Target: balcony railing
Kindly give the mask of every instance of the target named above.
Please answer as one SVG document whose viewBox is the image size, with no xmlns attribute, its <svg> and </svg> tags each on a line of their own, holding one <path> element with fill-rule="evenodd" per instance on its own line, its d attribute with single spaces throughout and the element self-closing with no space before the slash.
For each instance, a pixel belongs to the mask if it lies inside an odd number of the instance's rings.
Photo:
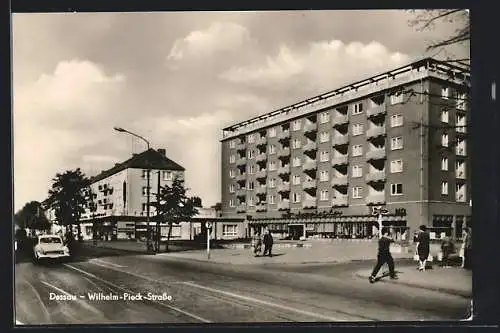
<svg viewBox="0 0 500 333">
<path fill-rule="evenodd" d="M 386 177 L 385 171 L 374 171 L 376 172 L 371 172 L 367 174 L 366 174 L 365 178 L 367 182 L 385 181 Z"/>
<path fill-rule="evenodd" d="M 332 118 L 333 124 L 334 125 L 340 125 L 347 124 L 349 122 L 348 117 L 347 115 L 338 115 Z"/>
<path fill-rule="evenodd" d="M 338 186 L 347 185 L 348 181 L 348 180 L 347 176 L 343 176 L 339 177 L 336 177 L 332 178 L 332 182 L 331 180 L 332 186 Z"/>
<path fill-rule="evenodd" d="M 256 178 L 265 178 L 267 176 L 267 172 L 266 169 L 262 169 L 262 170 L 257 171 L 256 176 Z"/>
<path fill-rule="evenodd" d="M 259 137 L 256 141 L 256 145 L 265 145 L 267 142 L 267 138 L 264 136 Z"/>
<path fill-rule="evenodd" d="M 332 201 L 332 206 L 336 207 L 343 206 L 347 206 L 348 202 L 348 197 L 346 196 L 338 196 L 340 197 L 333 198 Z"/>
<path fill-rule="evenodd" d="M 237 212 L 246 212 L 246 204 L 241 204 L 237 206 Z"/>
<path fill-rule="evenodd" d="M 290 131 L 282 131 L 284 132 L 280 132 L 278 136 L 278 139 L 285 139 L 290 137 Z"/>
<path fill-rule="evenodd" d="M 286 174 L 290 173 L 290 166 L 288 165 L 284 166 L 283 166 L 278 169 L 278 174 Z"/>
<path fill-rule="evenodd" d="M 456 155 L 459 156 L 466 156 L 466 150 L 465 148 L 461 148 L 457 147 L 456 150 Z"/>
<path fill-rule="evenodd" d="M 380 104 L 382 105 L 373 106 L 367 110 L 367 117 L 373 117 L 381 114 L 385 114 L 386 112 L 386 108 L 385 104 Z"/>
<path fill-rule="evenodd" d="M 464 179 L 466 178 L 466 174 L 465 170 L 456 170 L 456 178 L 459 179 Z"/>
<path fill-rule="evenodd" d="M 267 160 L 267 155 L 264 153 L 260 153 L 262 154 L 258 154 L 256 157 L 256 161 L 258 161 L 258 162 Z"/>
<path fill-rule="evenodd" d="M 280 148 L 278 155 L 280 157 L 289 156 L 290 154 L 290 149 L 289 147 L 285 147 L 281 149 Z"/>
<path fill-rule="evenodd" d="M 308 161 L 304 163 L 303 168 L 303 170 L 313 170 L 317 168 L 317 161 L 313 160 L 312 161 Z"/>
<path fill-rule="evenodd" d="M 334 146 L 347 144 L 348 142 L 348 136 L 344 135 L 345 136 L 334 136 L 332 139 L 332 143 Z"/>
<path fill-rule="evenodd" d="M 235 164 L 240 165 L 244 165 L 248 162 L 247 161 L 246 157 L 241 157 L 237 159 L 237 163 Z"/>
<path fill-rule="evenodd" d="M 385 194 L 381 193 L 379 194 L 369 194 L 366 198 L 366 203 L 369 204 L 384 204 L 386 199 L 385 198 Z"/>
<path fill-rule="evenodd" d="M 465 124 L 457 124 L 456 127 L 457 125 L 456 130 L 456 132 L 461 134 L 465 134 L 467 131 Z"/>
<path fill-rule="evenodd" d="M 456 201 L 459 202 L 465 202 L 466 200 L 466 198 L 464 194 L 462 193 L 457 193 L 456 196 Z"/>
<path fill-rule="evenodd" d="M 304 190 L 309 189 L 313 189 L 317 187 L 316 181 L 314 180 L 307 180 L 302 183 L 302 187 Z"/>
<path fill-rule="evenodd" d="M 346 155 L 337 155 L 332 158 L 332 164 L 333 166 L 338 165 L 343 165 L 348 163 L 348 156 Z"/>
<path fill-rule="evenodd" d="M 247 192 L 246 188 L 241 188 L 239 189 L 238 189 L 236 193 L 238 197 L 245 196 Z"/>
<path fill-rule="evenodd" d="M 255 193 L 258 194 L 262 194 L 266 193 L 267 189 L 268 188 L 264 186 L 260 186 L 255 188 Z"/>
<path fill-rule="evenodd" d="M 236 145 L 236 149 L 239 150 L 245 150 L 246 148 L 246 144 L 244 143 L 240 143 Z"/>
<path fill-rule="evenodd" d="M 317 207 L 317 201 L 315 200 L 307 199 L 309 200 L 304 200 L 302 203 L 302 208 Z"/>
<path fill-rule="evenodd" d="M 277 206 L 278 210 L 282 210 L 289 209 L 290 207 L 290 202 L 288 201 L 283 201 L 279 203 L 278 204 Z"/>
<path fill-rule="evenodd" d="M 278 192 L 285 192 L 290 191 L 290 183 L 288 182 L 280 184 L 277 187 Z"/>
<path fill-rule="evenodd" d="M 247 180 L 246 179 L 246 174 L 238 174 L 236 177 L 237 181 Z"/>
<path fill-rule="evenodd" d="M 366 159 L 369 160 L 376 160 L 385 158 L 386 154 L 386 152 L 385 148 L 375 148 L 377 149 L 373 149 L 366 152 Z"/>
<path fill-rule="evenodd" d="M 305 151 L 309 151 L 316 150 L 317 148 L 317 143 L 315 142 L 310 141 L 305 145 L 303 146 L 303 150 Z"/>
<path fill-rule="evenodd" d="M 308 123 L 304 125 L 304 132 L 312 132 L 317 130 L 317 123 Z"/>
<path fill-rule="evenodd" d="M 256 206 L 256 211 L 258 212 L 262 212 L 267 211 L 267 205 L 265 203 L 261 203 L 257 205 Z"/>
<path fill-rule="evenodd" d="M 386 134 L 386 130 L 385 126 L 375 126 L 370 128 L 369 128 L 366 133 L 366 136 L 369 138 L 385 135 Z"/>
</svg>

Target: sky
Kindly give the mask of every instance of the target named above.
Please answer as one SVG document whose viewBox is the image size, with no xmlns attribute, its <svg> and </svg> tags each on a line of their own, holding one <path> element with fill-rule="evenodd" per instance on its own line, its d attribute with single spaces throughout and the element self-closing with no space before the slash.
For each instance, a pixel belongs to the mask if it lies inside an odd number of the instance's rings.
<svg viewBox="0 0 500 333">
<path fill-rule="evenodd" d="M 417 58 L 435 55 L 424 50 L 430 43 L 450 36 L 457 27 L 455 23 L 438 24 L 428 31 L 419 31 L 407 23 L 415 15 L 401 10 L 233 12 L 75 13 L 12 14 L 14 206 L 15 212 L 30 200 L 42 201 L 46 198 L 54 176 L 60 172 L 80 167 L 90 177 L 146 149 L 144 142 L 113 130 L 113 126 L 119 126 L 148 138 L 153 148 L 165 148 L 168 157 L 186 168 L 186 183 L 190 194 L 200 196 L 204 206 L 208 207 L 220 201 L 220 143 L 222 128 L 340 87 L 345 84 L 401 66 Z M 455 46 L 446 53 L 461 58 L 468 57 L 469 46 Z"/>
</svg>

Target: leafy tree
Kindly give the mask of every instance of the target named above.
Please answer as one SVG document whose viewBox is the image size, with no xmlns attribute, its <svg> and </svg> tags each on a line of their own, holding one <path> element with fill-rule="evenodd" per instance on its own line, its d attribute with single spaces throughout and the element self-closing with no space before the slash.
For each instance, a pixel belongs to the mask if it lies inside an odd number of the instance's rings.
<svg viewBox="0 0 500 333">
<path fill-rule="evenodd" d="M 50 223 L 44 213 L 43 208 L 41 203 L 37 201 L 30 201 L 23 206 L 14 216 L 14 221 L 20 228 L 24 229 L 28 228 L 38 230 L 48 230 L 50 227 Z"/>
<path fill-rule="evenodd" d="M 201 199 L 198 197 L 188 197 L 187 194 L 188 189 L 184 188 L 184 179 L 175 176 L 171 186 L 167 185 L 160 187 L 160 191 L 157 202 L 150 203 L 155 207 L 157 211 L 158 224 L 162 221 L 166 221 L 168 224 L 168 233 L 166 245 L 166 250 L 168 253 L 170 239 L 173 225 L 190 219 L 198 213 L 197 207 L 202 207 Z"/>
<path fill-rule="evenodd" d="M 61 226 L 70 227 L 70 237 L 73 238 L 73 226 L 75 223 L 78 227 L 78 232 L 80 233 L 79 219 L 84 210 L 83 206 L 87 201 L 84 192 L 89 186 L 89 180 L 82 172 L 79 167 L 75 170 L 69 170 L 63 173 L 57 173 L 53 180 L 52 188 L 49 191 L 49 196 L 46 201 L 48 208 L 54 209 L 56 219 Z"/>
</svg>

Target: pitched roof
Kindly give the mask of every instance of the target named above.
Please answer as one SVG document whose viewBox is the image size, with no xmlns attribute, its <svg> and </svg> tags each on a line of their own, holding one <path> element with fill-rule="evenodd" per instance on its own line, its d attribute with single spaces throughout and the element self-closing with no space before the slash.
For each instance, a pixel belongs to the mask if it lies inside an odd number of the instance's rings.
<svg viewBox="0 0 500 333">
<path fill-rule="evenodd" d="M 129 159 L 116 165 L 110 169 L 106 170 L 91 178 L 91 183 L 93 183 L 106 178 L 123 170 L 130 168 L 149 169 L 158 170 L 185 171 L 185 168 L 165 156 L 163 150 L 158 151 L 153 149 L 149 149 L 139 154 L 135 154 Z"/>
</svg>

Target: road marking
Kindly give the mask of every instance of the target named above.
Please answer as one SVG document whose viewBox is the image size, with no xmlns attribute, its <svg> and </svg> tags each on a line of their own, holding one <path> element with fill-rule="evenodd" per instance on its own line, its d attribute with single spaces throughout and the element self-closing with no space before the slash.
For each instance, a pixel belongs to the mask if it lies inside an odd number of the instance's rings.
<svg viewBox="0 0 500 333">
<path fill-rule="evenodd" d="M 238 294 L 217 289 L 196 284 L 192 282 L 186 282 L 183 284 L 193 287 L 221 294 L 235 298 L 272 307 L 278 308 L 284 310 L 294 312 L 299 314 L 317 318 L 319 319 L 336 322 L 337 321 L 341 321 L 340 319 L 331 317 L 294 308 L 274 303 L 258 299 L 251 297 Z"/>
<path fill-rule="evenodd" d="M 122 268 L 124 267 L 128 267 L 126 266 L 125 266 L 110 262 L 100 259 L 97 259 L 96 258 L 89 260 L 92 262 L 98 262 L 102 264 L 109 265 L 116 267 Z"/>
<path fill-rule="evenodd" d="M 102 312 L 97 309 L 94 307 L 88 304 L 84 301 L 78 300 L 78 297 L 77 300 L 83 307 L 97 315 L 102 315 Z M 49 283 L 44 281 L 39 281 L 43 284 L 54 289 L 54 290 L 58 291 L 58 292 L 70 297 L 75 297 L 75 295 L 73 295 L 68 292 Z"/>
<path fill-rule="evenodd" d="M 93 274 L 73 266 L 69 264 L 64 264 L 64 266 L 79 272 L 83 274 L 91 277 L 97 280 L 105 283 L 119 290 L 121 290 L 131 294 L 135 293 L 132 291 L 117 285 L 111 282 L 101 278 Z M 178 308 L 173 306 L 168 305 L 159 301 L 151 300 L 151 302 L 178 312 L 195 319 L 205 323 L 211 323 L 211 321 L 202 317 L 196 315 Z"/>
</svg>

